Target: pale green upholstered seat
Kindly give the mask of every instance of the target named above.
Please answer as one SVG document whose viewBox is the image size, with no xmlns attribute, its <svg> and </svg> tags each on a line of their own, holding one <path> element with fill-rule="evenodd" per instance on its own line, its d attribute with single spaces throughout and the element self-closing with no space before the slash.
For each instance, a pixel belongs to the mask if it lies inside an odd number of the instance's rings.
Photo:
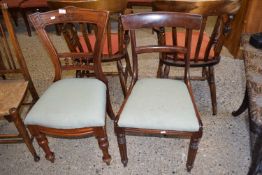
<svg viewBox="0 0 262 175">
<path fill-rule="evenodd" d="M 148 129 L 170 130 L 181 131 L 199 131 L 199 124 L 195 112 L 191 98 L 188 91 L 187 87 L 183 81 L 176 80 L 164 79 L 149 78 L 147 79 L 138 80 L 134 87 L 122 112 L 120 118 L 118 122 L 118 126 L 121 127 L 139 128 Z"/>
<path fill-rule="evenodd" d="M 52 128 L 65 129 L 70 129 L 88 127 L 105 126 L 106 106 L 106 85 L 102 81 L 95 79 L 76 78 L 72 79 L 64 79 L 53 83 L 41 97 L 33 107 L 28 114 L 25 120 L 25 124 L 30 125 L 38 125 Z"/>
</svg>

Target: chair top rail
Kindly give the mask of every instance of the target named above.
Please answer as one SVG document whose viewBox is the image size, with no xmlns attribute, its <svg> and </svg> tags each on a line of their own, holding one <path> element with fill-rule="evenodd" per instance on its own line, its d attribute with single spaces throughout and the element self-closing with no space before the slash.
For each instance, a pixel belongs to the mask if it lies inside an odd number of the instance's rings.
<svg viewBox="0 0 262 175">
<path fill-rule="evenodd" d="M 124 30 L 132 30 L 142 28 L 163 27 L 163 26 L 168 27 L 175 27 L 173 26 L 179 27 L 198 30 L 201 26 L 202 16 L 183 13 L 169 12 L 148 12 L 146 13 L 140 13 L 128 15 L 123 15 L 121 18 Z"/>
</svg>

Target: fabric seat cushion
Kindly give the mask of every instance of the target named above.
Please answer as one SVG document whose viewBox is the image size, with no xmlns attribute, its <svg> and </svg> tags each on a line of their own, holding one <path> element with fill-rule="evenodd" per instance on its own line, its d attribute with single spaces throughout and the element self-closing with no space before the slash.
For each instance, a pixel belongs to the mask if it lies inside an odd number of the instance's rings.
<svg viewBox="0 0 262 175">
<path fill-rule="evenodd" d="M 163 79 L 149 78 L 147 79 L 138 80 L 133 89 L 121 114 L 118 123 L 119 127 L 137 128 L 152 129 L 164 130 L 187 131 L 199 131 L 199 125 L 191 99 L 187 87 L 184 82 L 177 80 Z"/>
<path fill-rule="evenodd" d="M 61 129 L 73 129 L 77 128 L 90 127 L 103 126 L 105 125 L 106 107 L 106 85 L 99 80 L 95 79 L 83 79 L 72 78 L 60 80 L 54 83 L 49 87 L 29 112 L 25 120 L 25 124 L 30 125 L 38 125 L 46 127 Z"/>
<path fill-rule="evenodd" d="M 12 108 L 18 108 L 18 107 L 22 101 L 26 92 L 28 86 L 28 82 L 23 80 L 0 80 L 0 115 L 1 117 L 7 115 L 9 115 L 9 110 Z"/>
<path fill-rule="evenodd" d="M 205 53 L 209 40 L 210 40 L 208 35 L 204 32 L 203 38 L 199 54 L 199 60 L 203 60 L 205 55 Z M 199 36 L 199 32 L 193 32 L 192 35 L 191 48 L 190 59 L 194 59 L 196 49 L 197 45 L 198 38 Z M 178 46 L 184 46 L 185 44 L 185 32 L 177 32 L 177 41 Z M 172 45 L 173 42 L 172 37 L 172 32 L 167 32 L 165 33 L 166 39 L 166 44 L 168 45 Z M 214 57 L 214 51 L 211 49 L 209 56 L 211 59 Z"/>
<path fill-rule="evenodd" d="M 119 43 L 118 42 L 118 34 L 116 33 L 111 33 L 111 38 L 112 54 L 116 54 L 117 53 L 119 49 L 118 48 Z M 83 36 L 79 36 L 79 39 L 84 51 L 84 52 L 88 52 L 88 50 Z M 108 50 L 107 37 L 105 37 L 103 52 L 102 53 L 106 55 L 109 54 Z M 89 37 L 92 49 L 94 49 L 94 45 L 96 40 L 95 36 L 92 34 L 90 35 L 89 36 Z"/>
</svg>

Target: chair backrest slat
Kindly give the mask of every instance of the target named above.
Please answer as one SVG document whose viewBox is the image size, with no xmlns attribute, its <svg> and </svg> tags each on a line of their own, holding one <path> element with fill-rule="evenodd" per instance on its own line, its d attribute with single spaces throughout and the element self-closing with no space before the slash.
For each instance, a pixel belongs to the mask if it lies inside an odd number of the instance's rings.
<svg viewBox="0 0 262 175">
<path fill-rule="evenodd" d="M 194 61 L 197 62 L 199 58 L 199 55 L 202 44 L 204 34 L 207 20 L 207 17 L 205 16 L 204 15 L 201 27 L 199 33 L 197 44 L 195 53 L 194 57 Z"/>
<path fill-rule="evenodd" d="M 125 15 L 121 17 L 124 30 L 132 30 L 142 28 L 159 27 L 164 27 L 162 26 L 169 27 L 173 27 L 174 25 L 177 27 L 181 27 L 181 28 L 185 27 L 189 29 L 199 29 L 201 25 L 202 24 L 198 22 L 203 18 L 199 19 L 199 15 L 185 14 L 182 15 L 178 13 L 166 12 L 162 12 L 164 13 L 158 12 L 160 13 L 140 13 L 133 15 L 131 15 L 132 17 L 125 16 Z M 151 22 L 146 22 L 146 21 L 150 21 Z"/>
</svg>

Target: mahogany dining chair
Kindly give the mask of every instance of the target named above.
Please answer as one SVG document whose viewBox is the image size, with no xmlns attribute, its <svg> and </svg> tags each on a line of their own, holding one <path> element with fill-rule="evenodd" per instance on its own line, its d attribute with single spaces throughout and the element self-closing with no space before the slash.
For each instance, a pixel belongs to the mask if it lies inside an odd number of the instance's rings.
<svg viewBox="0 0 262 175">
<path fill-rule="evenodd" d="M 190 66 L 189 57 L 191 49 L 191 43 L 193 30 L 197 30 L 201 28 L 202 17 L 198 15 L 169 12 L 149 12 L 145 13 L 140 13 L 129 15 L 123 15 L 121 18 L 124 30 L 130 31 L 131 37 L 131 43 L 133 66 L 133 71 L 131 83 L 126 97 L 117 115 L 115 122 L 115 130 L 122 162 L 125 167 L 128 161 L 125 134 L 147 135 L 145 134 L 154 135 L 176 136 L 186 138 L 190 138 L 190 142 L 186 166 L 188 171 L 191 171 L 196 155 L 199 143 L 202 136 L 202 124 L 199 113 L 197 109 L 191 87 L 189 70 Z M 152 53 L 159 53 L 172 54 L 176 53 L 185 55 L 184 64 L 184 81 L 158 78 L 146 78 L 138 79 L 138 59 L 142 59 L 145 54 L 152 56 Z M 142 29 L 160 28 L 158 27 L 171 27 L 186 28 L 185 45 L 181 46 L 173 45 L 165 45 L 162 42 L 161 45 L 150 43 L 139 45 L 137 39 L 136 32 Z M 157 35 L 150 35 L 154 37 L 157 42 Z M 161 61 L 168 64 L 165 59 Z"/>
<path fill-rule="evenodd" d="M 103 154 L 103 161 L 109 165 L 111 160 L 111 156 L 108 152 L 109 145 L 106 130 L 106 116 L 107 112 L 111 119 L 115 118 L 112 109 L 109 96 L 108 85 L 108 81 L 103 73 L 101 65 L 101 54 L 105 39 L 104 35 L 109 17 L 109 13 L 105 11 L 94 10 L 71 7 L 67 7 L 62 9 L 41 13 L 29 14 L 29 18 L 43 44 L 50 56 L 55 69 L 54 83 L 45 91 L 38 101 L 32 108 L 26 116 L 25 123 L 28 127 L 31 133 L 36 139 L 46 155 L 46 159 L 54 162 L 55 158 L 54 153 L 50 150 L 46 134 L 64 137 L 96 136 L 99 146 Z M 61 24 L 76 25 L 76 29 L 80 30 L 77 34 L 82 35 L 80 28 L 78 26 L 79 23 L 86 24 L 92 24 L 96 26 L 97 33 L 93 52 L 72 52 L 59 50 L 57 46 L 50 37 L 47 29 L 50 25 Z M 62 73 L 68 73 L 67 76 L 75 70 L 88 71 L 93 73 L 95 77 L 89 78 L 64 78 Z"/>
</svg>

